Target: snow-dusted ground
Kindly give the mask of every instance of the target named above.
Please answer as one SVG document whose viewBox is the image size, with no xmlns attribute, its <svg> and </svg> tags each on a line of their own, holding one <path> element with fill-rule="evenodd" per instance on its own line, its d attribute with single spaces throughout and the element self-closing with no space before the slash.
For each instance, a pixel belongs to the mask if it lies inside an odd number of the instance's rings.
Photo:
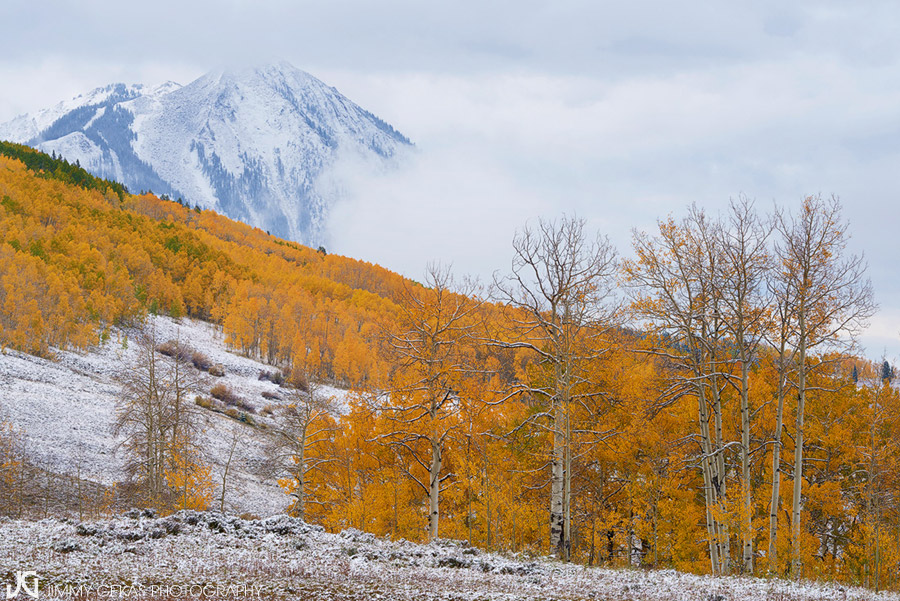
<svg viewBox="0 0 900 601">
<path fill-rule="evenodd" d="M 56 472 L 76 475 L 108 485 L 124 479 L 122 454 L 115 449 L 119 441 L 111 434 L 115 417 L 115 397 L 121 389 L 115 378 L 135 357 L 134 331 L 114 330 L 109 341 L 90 352 L 55 351 L 56 359 L 51 361 L 9 350 L 0 355 L 0 414 L 26 433 L 29 453 L 41 464 Z M 264 460 L 265 435 L 262 429 L 248 426 L 217 412 L 201 410 L 206 419 L 201 440 L 215 481 L 219 481 L 235 428 L 243 439 L 235 453 L 227 485 L 226 506 L 237 512 L 249 512 L 265 516 L 284 511 L 289 499 L 272 479 L 261 479 L 259 467 Z M 278 399 L 265 399 L 261 393 L 279 394 L 283 400 L 285 391 L 272 382 L 258 379 L 261 371 L 275 371 L 272 367 L 233 353 L 226 349 L 221 332 L 214 325 L 187 319 L 177 321 L 164 317 L 150 317 L 147 324 L 155 328 L 157 340 L 179 339 L 208 356 L 212 362 L 224 366 L 226 374 L 222 377 L 206 376 L 201 393 L 206 397 L 212 385 L 224 383 L 258 412 L 251 418 L 259 424 L 271 426 L 272 420 L 259 412 L 268 405 L 279 405 Z M 343 391 L 323 386 L 320 392 L 341 397 Z"/>
<path fill-rule="evenodd" d="M 740 601 L 897 600 L 898 596 L 830 585 L 735 577 L 717 579 L 667 571 L 613 570 L 564 564 L 543 558 L 510 557 L 486 553 L 451 540 L 419 545 L 403 541 L 393 542 L 354 530 L 333 535 L 284 515 L 253 521 L 216 513 L 181 512 L 161 519 L 134 511 L 127 517 L 107 521 L 80 523 L 69 521 L 0 521 L 0 585 L 11 584 L 17 571 L 34 571 L 39 579 L 42 599 L 89 599 L 114 597 L 136 599 L 242 598 L 374 600 L 433 599 L 490 600 L 549 599 Z"/>
</svg>

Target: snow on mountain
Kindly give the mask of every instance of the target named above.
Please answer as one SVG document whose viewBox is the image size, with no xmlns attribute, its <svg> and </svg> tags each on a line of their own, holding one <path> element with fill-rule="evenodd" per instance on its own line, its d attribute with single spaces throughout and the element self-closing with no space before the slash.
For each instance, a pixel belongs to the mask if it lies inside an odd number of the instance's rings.
<svg viewBox="0 0 900 601">
<path fill-rule="evenodd" d="M 129 86 L 119 83 L 96 89 L 86 94 L 81 94 L 69 100 L 60 102 L 52 107 L 41 110 L 33 115 L 22 115 L 4 124 L 0 124 L 0 139 L 23 143 L 36 139 L 53 124 L 68 114 L 84 107 L 102 107 L 107 104 L 120 102 L 132 98 L 144 95 L 155 95 L 164 94 L 180 87 L 177 83 L 170 81 L 155 87 L 150 87 L 138 84 Z"/>
<path fill-rule="evenodd" d="M 171 82 L 156 87 L 111 85 L 31 115 L 23 115 L 0 127 L 0 138 L 30 145 L 48 153 L 55 152 L 99 176 L 123 182 L 131 191 L 150 190 L 211 209 L 282 237 L 313 245 L 325 243 L 325 223 L 330 206 L 341 196 L 341 186 L 333 181 L 332 170 L 340 157 L 352 157 L 378 169 L 389 167 L 410 143 L 407 138 L 318 79 L 283 62 L 249 69 L 213 71 L 183 87 Z"/>
</svg>

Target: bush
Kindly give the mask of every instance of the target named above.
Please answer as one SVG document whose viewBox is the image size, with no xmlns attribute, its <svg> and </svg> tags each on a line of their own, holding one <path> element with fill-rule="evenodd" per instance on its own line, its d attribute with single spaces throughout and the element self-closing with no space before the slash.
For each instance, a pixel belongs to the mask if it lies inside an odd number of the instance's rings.
<svg viewBox="0 0 900 601">
<path fill-rule="evenodd" d="M 227 405 L 231 407 L 237 407 L 249 413 L 255 413 L 256 411 L 254 407 L 248 403 L 238 395 L 228 386 L 224 384 L 217 384 L 210 390 L 210 394 L 215 398 Z"/>
<path fill-rule="evenodd" d="M 290 378 L 289 384 L 295 388 L 304 392 L 309 392 L 309 385 L 307 380 L 305 376 L 299 373 Z"/>
<path fill-rule="evenodd" d="M 277 370 L 272 372 L 265 370 L 261 370 L 258 377 L 258 380 L 263 381 L 269 381 L 274 383 L 280 386 L 285 382 L 285 377 L 282 372 Z"/>
<path fill-rule="evenodd" d="M 225 415 L 231 418 L 251 426 L 256 426 L 256 424 L 252 418 L 248 414 L 244 412 L 240 412 L 236 409 L 232 407 L 233 408 L 229 408 L 225 411 Z"/>
<path fill-rule="evenodd" d="M 203 408 L 211 410 L 213 409 L 213 404 L 212 400 L 198 395 L 195 399 L 195 404 Z"/>
<path fill-rule="evenodd" d="M 225 374 L 225 370 L 223 364 L 216 364 L 208 369 L 208 373 L 213 376 L 218 377 L 223 377 Z"/>
<path fill-rule="evenodd" d="M 177 360 L 186 362 L 191 360 L 193 354 L 193 350 L 188 345 L 171 340 L 160 344 L 156 348 L 157 352 L 166 356 L 176 358 Z"/>
<path fill-rule="evenodd" d="M 195 368 L 202 371 L 210 371 L 213 366 L 212 362 L 206 355 L 199 351 L 192 352 L 191 361 Z"/>
<path fill-rule="evenodd" d="M 230 387 L 224 384 L 217 384 L 211 388 L 210 392 L 211 396 L 229 405 L 236 405 L 239 398 L 232 390 Z"/>
<path fill-rule="evenodd" d="M 280 400 L 281 398 L 278 394 L 273 392 L 267 391 L 263 391 L 261 394 L 262 397 L 268 400 Z"/>
</svg>

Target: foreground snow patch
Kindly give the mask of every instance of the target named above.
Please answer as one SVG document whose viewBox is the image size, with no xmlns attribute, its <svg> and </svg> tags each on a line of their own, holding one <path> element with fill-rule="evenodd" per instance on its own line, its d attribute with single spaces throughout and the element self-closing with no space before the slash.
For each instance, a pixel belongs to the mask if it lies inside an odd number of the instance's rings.
<svg viewBox="0 0 900 601">
<path fill-rule="evenodd" d="M 13 579 L 16 572 L 35 571 L 41 582 L 41 599 L 101 598 L 164 599 L 186 598 L 367 599 L 487 599 L 498 600 L 547 599 L 753 601 L 898 599 L 897 595 L 875 594 L 862 589 L 749 578 L 711 578 L 666 571 L 614 570 L 563 564 L 544 558 L 531 560 L 486 553 L 456 541 L 439 541 L 427 545 L 389 541 L 352 529 L 335 535 L 286 515 L 248 521 L 231 515 L 185 511 L 159 519 L 150 512 L 134 510 L 124 517 L 105 521 L 79 523 L 65 520 L 0 521 L 0 578 Z"/>
</svg>

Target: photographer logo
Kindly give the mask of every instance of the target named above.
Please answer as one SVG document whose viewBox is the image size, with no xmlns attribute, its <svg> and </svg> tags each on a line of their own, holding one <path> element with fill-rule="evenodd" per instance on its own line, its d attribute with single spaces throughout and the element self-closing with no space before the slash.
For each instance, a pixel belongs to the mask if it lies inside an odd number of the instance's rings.
<svg viewBox="0 0 900 601">
<path fill-rule="evenodd" d="M 20 592 L 32 598 L 38 598 L 38 584 L 39 578 L 36 571 L 16 571 L 16 582 L 15 589 L 9 584 L 6 585 L 6 599 L 12 599 L 18 597 Z M 29 585 L 29 578 L 31 584 Z"/>
</svg>

